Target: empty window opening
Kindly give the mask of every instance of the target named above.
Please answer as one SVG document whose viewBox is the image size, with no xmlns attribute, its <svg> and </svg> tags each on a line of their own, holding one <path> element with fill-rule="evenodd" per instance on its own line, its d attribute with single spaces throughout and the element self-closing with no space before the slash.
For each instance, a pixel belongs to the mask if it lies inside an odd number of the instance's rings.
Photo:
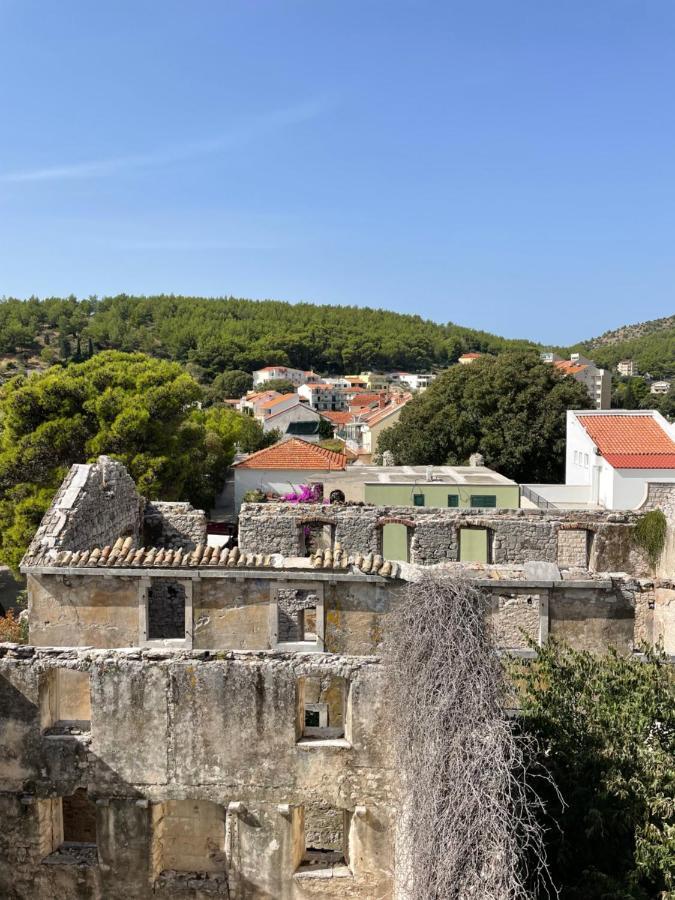
<svg viewBox="0 0 675 900">
<path fill-rule="evenodd" d="M 94 865 L 98 862 L 96 842 L 96 804 L 89 798 L 86 789 L 78 789 L 72 795 L 38 801 L 37 809 L 40 840 L 39 850 L 45 864 L 80 865 Z"/>
<path fill-rule="evenodd" d="M 348 842 L 349 814 L 344 810 L 332 807 L 328 804 L 316 803 L 304 807 L 304 851 L 300 871 L 330 870 L 336 867 L 348 866 Z"/>
<path fill-rule="evenodd" d="M 220 873 L 221 877 L 226 878 L 225 833 L 225 807 L 211 801 L 183 800 L 174 800 L 152 805 L 152 835 L 151 850 L 154 878 L 164 881 L 176 880 L 176 873 Z"/>
<path fill-rule="evenodd" d="M 328 674 L 319 676 L 302 676 L 298 682 L 298 699 L 301 724 L 300 732 L 303 739 L 334 739 L 343 738 L 345 734 L 347 683 L 344 678 Z"/>
<path fill-rule="evenodd" d="M 147 606 L 148 640 L 175 639 L 185 640 L 185 617 L 186 595 L 185 586 L 178 582 L 153 580 L 148 590 Z"/>
<path fill-rule="evenodd" d="M 86 672 L 56 667 L 49 672 L 40 687 L 40 710 L 42 729 L 47 734 L 75 735 L 90 732 L 91 726 L 90 675 Z"/>
<path fill-rule="evenodd" d="M 295 589 L 280 589 L 277 594 L 278 624 L 278 643 L 316 642 L 318 635 L 317 629 L 318 625 L 317 615 L 318 599 L 314 593 L 305 590 Z"/>
<path fill-rule="evenodd" d="M 333 550 L 334 527 L 331 523 L 313 522 L 308 522 L 301 525 L 301 555 L 306 556 L 311 556 L 319 550 Z"/>
<path fill-rule="evenodd" d="M 77 789 L 74 794 L 62 798 L 63 840 L 64 844 L 96 844 L 96 807 L 94 802 L 90 800 L 85 789 Z"/>
<path fill-rule="evenodd" d="M 381 531 L 381 539 L 382 555 L 385 559 L 390 560 L 408 562 L 410 558 L 410 547 L 411 531 L 405 524 L 392 522 L 383 525 Z"/>
<path fill-rule="evenodd" d="M 414 506 L 421 507 L 425 506 L 425 495 L 420 493 L 415 493 L 413 496 L 413 500 Z"/>
</svg>

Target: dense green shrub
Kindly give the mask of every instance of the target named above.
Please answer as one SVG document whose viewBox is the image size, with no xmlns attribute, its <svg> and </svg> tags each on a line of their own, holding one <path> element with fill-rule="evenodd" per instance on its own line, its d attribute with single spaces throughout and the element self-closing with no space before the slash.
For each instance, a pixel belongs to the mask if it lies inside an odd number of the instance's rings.
<svg viewBox="0 0 675 900">
<path fill-rule="evenodd" d="M 537 660 L 520 668 L 523 688 L 521 726 L 540 743 L 543 763 L 552 776 L 561 796 L 543 779 L 536 784 L 547 804 L 548 856 L 552 874 L 564 900 L 657 900 L 675 897 L 675 670 L 662 653 L 646 650 L 646 659 L 610 652 L 603 656 L 576 651 L 553 641 L 537 651 Z"/>
<path fill-rule="evenodd" d="M 633 539 L 636 545 L 646 552 L 651 566 L 656 567 L 663 551 L 665 544 L 667 529 L 667 521 L 663 512 L 657 509 L 645 513 L 638 519 L 633 532 Z"/>
</svg>

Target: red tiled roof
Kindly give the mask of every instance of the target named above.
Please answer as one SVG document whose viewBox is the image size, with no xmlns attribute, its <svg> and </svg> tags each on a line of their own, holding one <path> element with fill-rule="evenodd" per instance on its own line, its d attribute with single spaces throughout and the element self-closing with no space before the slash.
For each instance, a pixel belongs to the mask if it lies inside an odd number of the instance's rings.
<svg viewBox="0 0 675 900">
<path fill-rule="evenodd" d="M 364 393 L 356 396 L 350 401 L 350 406 L 354 407 L 363 406 L 367 406 L 374 403 L 378 403 L 381 395 L 373 393 Z"/>
<path fill-rule="evenodd" d="M 587 364 L 578 364 L 565 360 L 561 360 L 557 361 L 554 361 L 553 365 L 567 375 L 572 375 L 577 374 L 587 368 Z"/>
<path fill-rule="evenodd" d="M 465 359 L 472 359 L 479 358 L 482 354 L 478 352 L 469 352 L 462 354 L 460 358 Z"/>
<path fill-rule="evenodd" d="M 272 390 L 263 390 L 265 391 L 253 392 L 248 394 L 244 397 L 242 399 L 248 402 L 253 402 L 261 398 L 266 397 L 271 398 L 276 396 L 280 396 L 279 392 Z"/>
<path fill-rule="evenodd" d="M 675 443 L 651 415 L 622 416 L 609 414 L 607 415 L 587 416 L 579 415 L 578 419 L 609 464 L 615 468 L 656 469 L 675 469 Z"/>
<path fill-rule="evenodd" d="M 390 415 L 401 410 L 407 401 L 395 404 L 393 403 L 382 408 L 374 410 L 362 416 L 363 421 L 370 427 L 376 424 L 386 418 Z"/>
<path fill-rule="evenodd" d="M 267 409 L 271 408 L 284 401 L 288 400 L 289 397 L 298 395 L 293 392 L 290 392 L 273 398 L 265 402 L 260 404 L 260 409 Z"/>
<path fill-rule="evenodd" d="M 348 462 L 344 454 L 335 452 L 297 438 L 293 438 L 278 443 L 252 454 L 244 460 L 235 464 L 234 468 L 300 470 L 344 470 Z"/>
<path fill-rule="evenodd" d="M 352 413 L 345 411 L 321 411 L 321 416 L 327 419 L 334 424 L 339 425 L 346 424 L 352 421 L 353 417 Z"/>
</svg>

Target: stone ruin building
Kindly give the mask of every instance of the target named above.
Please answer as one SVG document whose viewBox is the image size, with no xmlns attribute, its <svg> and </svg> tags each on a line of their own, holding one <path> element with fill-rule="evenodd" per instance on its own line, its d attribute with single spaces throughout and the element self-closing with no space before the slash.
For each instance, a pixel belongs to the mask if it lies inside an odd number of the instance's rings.
<svg viewBox="0 0 675 900">
<path fill-rule="evenodd" d="M 247 504 L 242 510 L 238 548 L 219 550 L 207 546 L 205 515 L 183 503 L 145 502 L 123 466 L 102 456 L 95 464 L 73 466 L 21 563 L 29 588 L 29 645 L 0 644 L 0 897 L 114 900 L 163 897 L 287 900 L 316 897 L 383 899 L 396 896 L 396 827 L 400 806 L 387 725 L 393 714 L 383 701 L 385 669 L 381 654 L 386 614 L 423 566 L 459 567 L 488 591 L 494 637 L 501 650 L 529 654 L 528 637 L 538 644 L 555 634 L 579 649 L 634 651 L 643 641 L 675 647 L 675 589 L 665 572 L 653 573 L 631 538 L 635 513 L 386 508 L 340 505 Z M 382 532 L 389 524 L 407 529 L 410 564 L 382 560 Z M 489 558 L 486 564 L 458 563 L 460 543 L 471 528 L 487 532 Z M 651 501 L 671 512 L 670 486 L 656 484 Z"/>
</svg>

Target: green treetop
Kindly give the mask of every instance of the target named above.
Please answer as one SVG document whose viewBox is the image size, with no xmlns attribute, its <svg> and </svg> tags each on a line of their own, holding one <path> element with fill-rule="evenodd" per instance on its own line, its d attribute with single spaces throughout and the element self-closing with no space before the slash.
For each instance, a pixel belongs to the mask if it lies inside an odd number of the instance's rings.
<svg viewBox="0 0 675 900">
<path fill-rule="evenodd" d="M 257 449 L 266 442 L 259 424 L 223 406 L 200 410 L 201 388 L 178 364 L 133 353 L 105 351 L 82 363 L 53 367 L 43 374 L 12 379 L 0 391 L 0 559 L 15 569 L 55 491 L 70 466 L 106 454 L 124 463 L 145 497 L 169 500 L 185 499 L 208 509 L 221 485 L 238 443 L 244 449 Z"/>
<path fill-rule="evenodd" d="M 497 357 L 482 357 L 469 365 L 455 366 L 442 373 L 425 392 L 418 395 L 405 406 L 397 423 L 382 433 L 378 443 L 378 452 L 391 451 L 397 465 L 445 464 L 456 465 L 466 464 L 472 452 L 481 452 L 486 465 L 517 481 L 558 482 L 563 475 L 567 409 L 588 408 L 590 401 L 586 388 L 571 378 L 562 376 L 555 367 L 542 362 L 536 352 L 504 352 Z"/>
</svg>

